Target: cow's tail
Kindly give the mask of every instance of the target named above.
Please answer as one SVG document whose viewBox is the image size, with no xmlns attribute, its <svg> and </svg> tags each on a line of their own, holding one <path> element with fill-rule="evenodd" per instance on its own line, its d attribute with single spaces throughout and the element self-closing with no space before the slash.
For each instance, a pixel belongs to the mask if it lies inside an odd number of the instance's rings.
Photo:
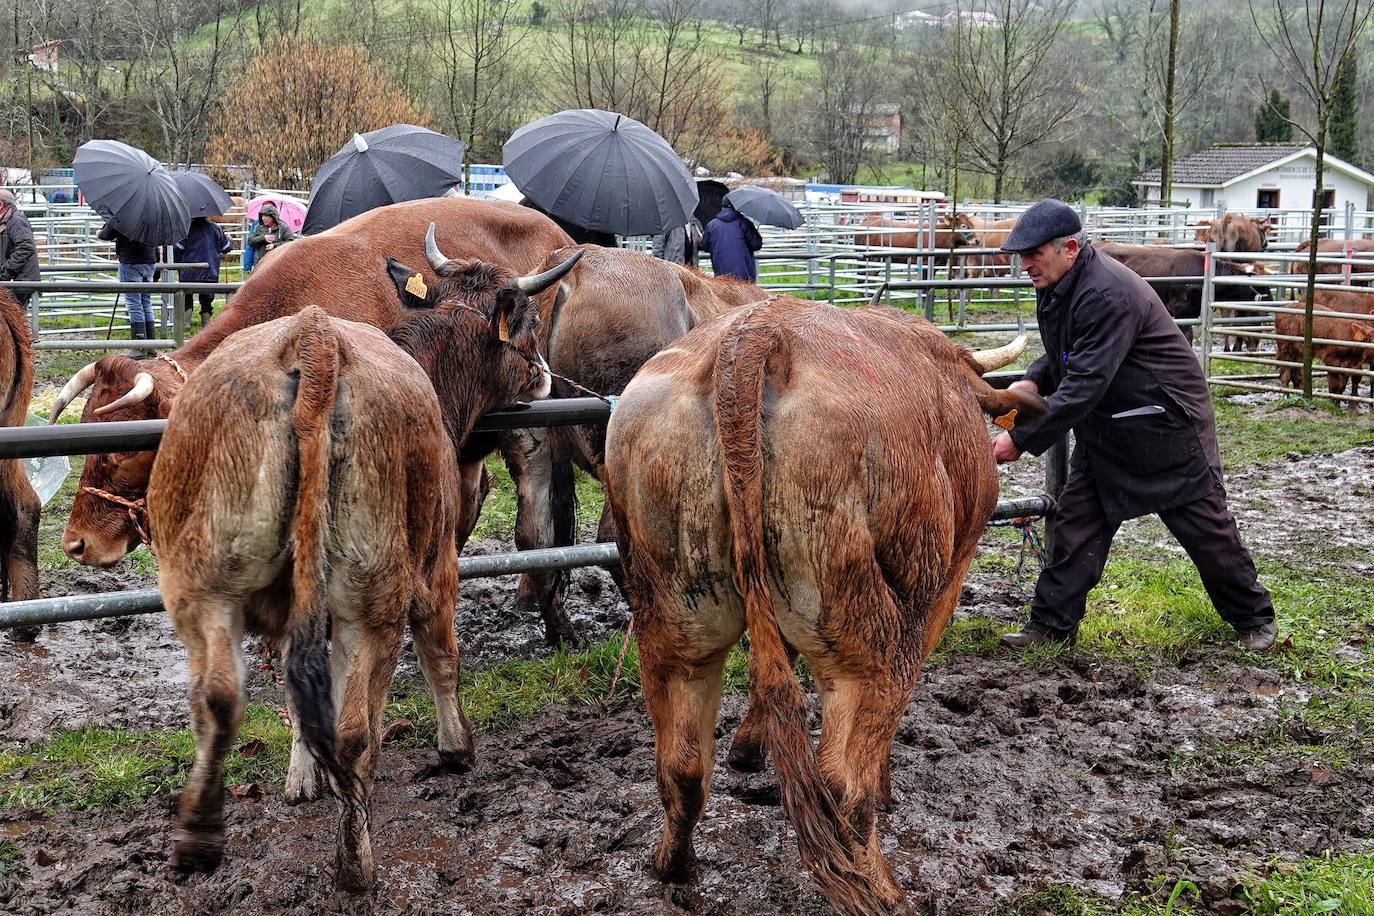
<svg viewBox="0 0 1374 916">
<path fill-rule="evenodd" d="M 767 583 L 762 514 L 762 478 L 761 405 L 768 358 L 779 343 L 778 325 L 753 325 L 756 315 L 767 321 L 767 303 L 750 309 L 728 332 L 718 353 L 715 369 L 715 422 L 722 467 L 737 585 L 744 600 L 750 643 L 750 706 L 765 711 L 765 744 L 778 772 L 783 806 L 796 832 L 801 856 L 827 900 L 841 913 L 882 913 L 884 909 L 869 879 L 855 867 L 834 797 L 824 783 L 809 739 L 807 705 L 789 663 Z"/>
<path fill-rule="evenodd" d="M 329 523 L 328 488 L 331 444 L 330 424 L 335 402 L 339 369 L 339 339 L 326 313 L 313 305 L 299 313 L 292 352 L 287 353 L 287 363 L 297 377 L 297 391 L 292 413 L 292 425 L 298 448 L 298 469 L 292 597 L 287 624 L 289 643 L 285 681 L 292 700 L 301 734 L 319 762 L 335 777 L 337 791 L 344 792 L 348 778 L 338 767 L 335 739 L 335 720 L 328 648 L 328 616 L 324 601 L 325 534 Z"/>
</svg>

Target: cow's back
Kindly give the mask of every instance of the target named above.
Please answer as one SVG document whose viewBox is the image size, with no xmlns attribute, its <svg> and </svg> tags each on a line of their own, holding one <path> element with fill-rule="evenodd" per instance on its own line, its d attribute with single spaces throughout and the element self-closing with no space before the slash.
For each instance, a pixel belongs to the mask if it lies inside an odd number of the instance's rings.
<svg viewBox="0 0 1374 916">
<path fill-rule="evenodd" d="M 224 313 L 182 349 L 192 363 L 205 356 L 231 334 L 243 328 L 298 312 L 308 304 L 317 304 L 332 316 L 389 330 L 406 315 L 387 270 L 388 255 L 421 272 L 429 284 L 436 280 L 425 253 L 425 235 L 430 222 L 435 224 L 437 245 L 451 259 L 478 259 L 502 266 L 522 275 L 536 272 L 549 252 L 572 241 L 545 215 L 512 203 L 454 197 L 405 202 L 371 210 L 315 235 L 305 236 L 280 247 L 265 259 L 231 298 Z"/>
<path fill-rule="evenodd" d="M 979 408 L 963 378 L 958 349 L 929 324 L 889 308 L 848 310 L 784 299 L 778 312 L 752 305 L 707 322 L 648 362 L 624 392 L 608 428 L 607 470 L 611 491 L 637 527 L 631 538 L 636 550 L 650 551 L 674 580 L 669 587 L 697 597 L 702 626 L 727 627 L 742 620 L 734 579 L 715 414 L 718 356 L 740 321 L 771 320 L 779 341 L 769 357 L 763 394 L 761 474 L 765 536 L 771 569 L 788 571 L 774 602 L 786 640 L 805 651 L 824 651 L 824 641 L 852 631 L 844 617 L 843 588 L 893 588 L 900 597 L 918 605 L 938 594 L 953 573 L 956 553 L 971 551 L 996 501 L 997 481 Z"/>
<path fill-rule="evenodd" d="M 189 379 L 171 415 L 149 482 L 148 505 L 165 577 L 193 574 L 221 584 L 227 592 L 249 594 L 274 584 L 291 558 L 300 459 L 293 415 L 302 372 L 295 351 L 298 315 L 247 328 L 226 340 Z M 394 567 L 405 545 L 389 537 L 375 544 L 377 532 L 406 531 L 422 547 L 447 521 L 456 471 L 432 385 L 420 366 L 378 330 L 364 324 L 331 319 L 338 341 L 338 375 L 329 427 L 330 444 L 328 548 L 343 579 L 331 578 L 331 589 L 365 589 L 377 575 L 399 576 L 396 587 L 409 587 L 408 577 Z"/>
</svg>

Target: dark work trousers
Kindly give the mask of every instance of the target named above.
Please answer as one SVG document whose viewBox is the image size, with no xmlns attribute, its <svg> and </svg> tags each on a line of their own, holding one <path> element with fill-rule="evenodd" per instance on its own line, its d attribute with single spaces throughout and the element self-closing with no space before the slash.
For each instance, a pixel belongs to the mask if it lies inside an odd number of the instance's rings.
<svg viewBox="0 0 1374 916">
<path fill-rule="evenodd" d="M 1057 505 L 1054 553 L 1039 578 L 1031 610 L 1031 622 L 1064 636 L 1075 631 L 1086 613 L 1086 595 L 1101 579 L 1113 539 L 1120 523 L 1106 517 L 1092 473 L 1074 467 Z M 1218 484 L 1207 496 L 1158 513 L 1162 521 L 1186 551 L 1198 569 L 1203 585 L 1220 616 L 1239 631 L 1252 629 L 1275 619 L 1269 592 L 1259 583 L 1253 559 L 1241 540 L 1236 522 L 1226 505 L 1224 491 Z"/>
<path fill-rule="evenodd" d="M 200 312 L 204 315 L 209 315 L 212 311 L 212 305 L 216 294 L 212 292 L 202 292 L 197 294 L 200 308 Z M 189 309 L 189 301 L 188 303 L 188 311 Z"/>
</svg>

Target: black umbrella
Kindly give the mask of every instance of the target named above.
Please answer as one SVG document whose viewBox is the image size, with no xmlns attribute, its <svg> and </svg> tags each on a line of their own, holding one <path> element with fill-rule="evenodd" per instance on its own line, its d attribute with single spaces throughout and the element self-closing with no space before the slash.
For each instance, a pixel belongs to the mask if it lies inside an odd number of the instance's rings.
<svg viewBox="0 0 1374 916">
<path fill-rule="evenodd" d="M 464 143 L 433 131 L 410 124 L 397 124 L 362 134 L 357 134 L 320 168 L 312 184 L 309 207 L 302 230 L 305 235 L 320 232 L 369 210 L 401 201 L 438 197 L 462 182 Z"/>
<path fill-rule="evenodd" d="M 714 219 L 722 208 L 722 203 L 729 190 L 728 186 L 716 179 L 699 177 L 696 181 L 699 194 L 699 202 L 695 210 L 695 216 L 704 226 Z"/>
<path fill-rule="evenodd" d="M 73 162 L 76 182 L 90 205 L 126 237 L 152 245 L 173 244 L 184 238 L 189 228 L 190 216 L 186 201 L 170 173 L 158 162 L 143 151 L 118 141 L 92 140 L 79 147 Z"/>
<path fill-rule="evenodd" d="M 191 218 L 222 215 L 233 207 L 233 203 L 227 192 L 215 181 L 202 173 L 180 170 L 171 173 L 174 181 L 185 199 Z"/>
<path fill-rule="evenodd" d="M 520 128 L 504 145 L 503 156 L 507 173 L 530 200 L 549 213 L 590 230 L 627 235 L 648 235 L 688 224 L 698 199 L 694 181 L 680 158 L 661 136 L 634 119 L 594 108 L 558 112 Z"/>
<path fill-rule="evenodd" d="M 788 229 L 799 228 L 804 222 L 801 212 L 792 204 L 772 189 L 756 186 L 743 186 L 728 193 L 724 198 L 737 210 L 757 222 Z"/>
</svg>

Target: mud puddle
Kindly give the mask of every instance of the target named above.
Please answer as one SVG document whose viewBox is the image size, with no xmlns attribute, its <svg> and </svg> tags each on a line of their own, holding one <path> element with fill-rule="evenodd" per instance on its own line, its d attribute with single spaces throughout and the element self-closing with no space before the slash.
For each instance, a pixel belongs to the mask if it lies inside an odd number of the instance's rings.
<svg viewBox="0 0 1374 916">
<path fill-rule="evenodd" d="M 370 898 L 349 899 L 332 893 L 333 802 L 287 808 L 273 786 L 257 801 L 229 799 L 227 859 L 215 875 L 181 879 L 167 868 L 174 797 L 168 796 L 125 811 L 28 818 L 12 811 L 0 816 L 0 829 L 24 850 L 26 875 L 11 877 L 0 903 L 17 914 L 170 912 L 383 913 L 826 913 L 806 878 L 779 806 L 773 774 L 735 774 L 721 762 L 696 842 L 699 861 L 694 881 L 678 887 L 663 886 L 644 870 L 661 825 L 649 722 L 638 703 L 610 709 L 558 708 L 508 731 L 479 738 L 479 765 L 471 774 L 413 781 L 432 751 L 388 748 L 383 755 L 372 816 L 381 885 Z M 1368 795 L 1369 762 L 1331 772 L 1283 759 L 1222 773 L 1169 767 L 1172 756 L 1210 741 L 1232 740 L 1273 724 L 1277 713 L 1270 673 L 1237 667 L 1219 657 L 1210 675 L 1179 670 L 1147 684 L 1133 670 L 1071 658 L 1039 672 L 1005 659 L 960 658 L 926 673 L 909 706 L 893 749 L 894 811 L 879 818 L 884 848 L 917 913 L 990 914 L 1018 894 L 1059 882 L 1111 897 L 1148 888 L 1149 877 L 1184 868 L 1212 905 L 1220 905 L 1243 870 L 1273 859 L 1374 848 L 1374 808 Z M 719 734 L 728 738 L 744 710 L 741 698 L 726 698 Z"/>
</svg>

